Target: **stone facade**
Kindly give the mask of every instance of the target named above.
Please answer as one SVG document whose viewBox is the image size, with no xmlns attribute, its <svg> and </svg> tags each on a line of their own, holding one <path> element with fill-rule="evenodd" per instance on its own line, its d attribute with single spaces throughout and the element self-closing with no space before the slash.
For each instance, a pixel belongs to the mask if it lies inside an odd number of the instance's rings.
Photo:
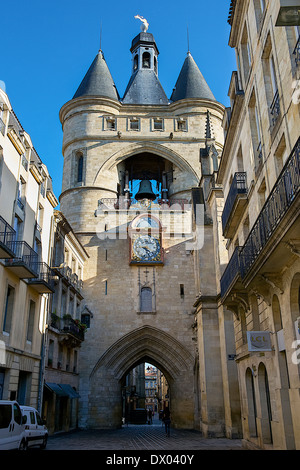
<svg viewBox="0 0 300 470">
<path fill-rule="evenodd" d="M 30 405 L 41 410 L 42 398 L 42 385 L 41 364 L 43 360 L 45 324 L 47 320 L 48 302 L 53 289 L 52 275 L 49 268 L 50 254 L 53 232 L 53 211 L 58 202 L 52 191 L 52 182 L 46 166 L 42 162 L 35 149 L 29 135 L 23 128 L 14 112 L 8 97 L 4 91 L 0 89 L 0 252 L 0 399 L 11 400 L 18 400 L 20 404 Z"/>
<path fill-rule="evenodd" d="M 219 256 L 215 251 L 214 239 L 220 228 L 214 228 L 210 206 L 206 201 L 208 184 L 218 167 L 223 145 L 223 132 L 222 125 L 224 106 L 205 94 L 208 88 L 189 54 L 185 62 L 205 91 L 203 96 L 188 96 L 165 104 L 127 103 L 107 97 L 79 93 L 62 107 L 60 115 L 64 133 L 63 141 L 64 169 L 62 193 L 60 197 L 61 208 L 89 256 L 84 270 L 84 296 L 93 318 L 81 348 L 80 363 L 80 427 L 120 427 L 122 416 L 121 387 L 127 372 L 139 363 L 150 362 L 163 372 L 169 385 L 173 425 L 177 427 L 202 429 L 205 435 L 224 436 L 225 412 L 223 394 L 222 374 L 227 372 L 227 363 L 222 364 L 217 301 L 217 281 L 215 261 Z M 134 265 L 130 263 L 130 228 L 141 214 L 148 214 L 160 221 L 163 251 L 163 263 Z M 150 174 L 157 184 L 158 197 L 147 206 L 141 201 L 132 200 L 134 185 L 144 172 Z M 150 289 L 152 306 L 145 311 L 140 307 L 143 287 Z M 95 69 L 97 63 L 105 67 L 100 56 L 87 74 L 90 88 L 98 78 Z M 178 95 L 185 92 L 180 81 L 176 84 Z M 235 434 L 234 425 L 227 432 L 231 435 Z M 86 83 L 86 77 L 79 89 L 81 93 Z M 134 101 L 134 88 L 129 94 Z M 79 158 L 80 162 L 80 176 L 78 181 Z M 231 391 L 226 396 L 231 401 Z"/>
<path fill-rule="evenodd" d="M 280 5 L 279 1 L 233 2 L 229 20 L 231 27 L 229 45 L 236 50 L 238 72 L 233 72 L 229 90 L 231 106 L 224 114 L 225 143 L 216 183 L 223 186 L 225 199 L 222 218 L 223 234 L 227 240 L 229 262 L 220 280 L 221 299 L 220 308 L 233 312 L 236 353 L 235 360 L 238 366 L 243 438 L 246 446 L 279 449 L 299 449 L 300 439 L 298 420 L 299 412 L 299 363 L 296 350 L 299 340 L 299 154 L 299 95 L 297 91 L 299 84 L 299 27 L 292 26 L 284 27 L 275 26 Z M 250 346 L 250 341 L 253 337 L 270 341 L 269 346 L 265 348 L 258 344 L 256 353 Z"/>
</svg>

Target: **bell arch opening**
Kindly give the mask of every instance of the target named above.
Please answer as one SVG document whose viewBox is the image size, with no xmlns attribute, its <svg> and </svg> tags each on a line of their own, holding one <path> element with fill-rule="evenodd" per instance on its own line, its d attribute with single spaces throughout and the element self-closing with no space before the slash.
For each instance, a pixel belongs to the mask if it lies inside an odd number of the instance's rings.
<svg viewBox="0 0 300 470">
<path fill-rule="evenodd" d="M 127 425 L 130 424 L 151 424 L 159 422 L 165 409 L 172 409 L 171 404 L 171 386 L 168 381 L 166 375 L 163 371 L 164 367 L 150 358 L 146 357 L 139 363 L 134 365 L 130 371 L 121 379 L 122 407 L 122 423 Z"/>
<path fill-rule="evenodd" d="M 119 180 L 119 195 L 131 198 L 138 200 L 145 199 L 155 200 L 160 199 L 167 199 L 172 193 L 174 189 L 174 172 L 176 172 L 176 168 L 174 164 L 166 158 L 148 151 L 144 151 L 130 156 L 118 164 L 117 168 Z"/>
</svg>

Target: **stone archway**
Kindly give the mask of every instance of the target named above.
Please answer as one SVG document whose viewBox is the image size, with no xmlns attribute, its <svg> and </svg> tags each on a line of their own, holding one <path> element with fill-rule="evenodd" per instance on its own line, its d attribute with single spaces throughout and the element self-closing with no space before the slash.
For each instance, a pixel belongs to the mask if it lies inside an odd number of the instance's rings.
<svg viewBox="0 0 300 470">
<path fill-rule="evenodd" d="M 171 388 L 172 400 L 172 421 L 174 427 L 192 429 L 194 425 L 194 358 L 184 345 L 167 333 L 149 325 L 145 325 L 125 335 L 114 343 L 102 356 L 96 364 L 90 376 L 89 427 L 105 428 L 110 427 L 117 427 L 121 425 L 122 412 L 120 396 L 122 378 L 136 365 L 144 361 L 149 361 L 157 366 L 165 375 Z"/>
</svg>

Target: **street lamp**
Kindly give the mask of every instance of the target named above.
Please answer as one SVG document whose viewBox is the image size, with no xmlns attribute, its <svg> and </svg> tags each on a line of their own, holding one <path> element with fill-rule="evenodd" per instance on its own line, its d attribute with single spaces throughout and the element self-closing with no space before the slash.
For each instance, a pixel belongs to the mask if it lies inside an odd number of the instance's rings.
<svg viewBox="0 0 300 470">
<path fill-rule="evenodd" d="M 300 26 L 300 0 L 280 0 L 280 7 L 277 19 L 275 26 Z"/>
</svg>

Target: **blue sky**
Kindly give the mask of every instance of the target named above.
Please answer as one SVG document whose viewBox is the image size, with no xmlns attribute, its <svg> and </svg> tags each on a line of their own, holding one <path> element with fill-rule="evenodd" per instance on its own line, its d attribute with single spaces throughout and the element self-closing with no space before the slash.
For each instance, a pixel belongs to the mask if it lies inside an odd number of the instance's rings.
<svg viewBox="0 0 300 470">
<path fill-rule="evenodd" d="M 160 54 L 158 60 L 159 79 L 168 97 L 170 97 L 188 50 L 187 39 L 187 26 L 189 33 L 189 44 L 191 53 L 218 101 L 228 106 L 229 102 L 227 95 L 231 73 L 236 68 L 234 51 L 228 46 L 230 28 L 227 22 L 230 0 L 215 0 L 211 3 L 204 0 L 153 0 L 144 5 L 141 1 L 77 0 L 17 0 L 3 2 L 1 6 L 1 33 L 0 80 L 5 83 L 6 91 L 13 107 L 24 129 L 28 132 L 39 155 L 48 168 L 53 180 L 55 196 L 60 196 L 63 164 L 62 149 L 62 131 L 58 116 L 61 106 L 71 99 L 99 49 L 101 24 L 102 28 L 102 49 L 121 98 L 131 75 L 131 41 L 140 31 L 141 22 L 133 17 L 138 14 L 145 17 L 149 23 L 149 32 L 154 35 Z"/>
</svg>

